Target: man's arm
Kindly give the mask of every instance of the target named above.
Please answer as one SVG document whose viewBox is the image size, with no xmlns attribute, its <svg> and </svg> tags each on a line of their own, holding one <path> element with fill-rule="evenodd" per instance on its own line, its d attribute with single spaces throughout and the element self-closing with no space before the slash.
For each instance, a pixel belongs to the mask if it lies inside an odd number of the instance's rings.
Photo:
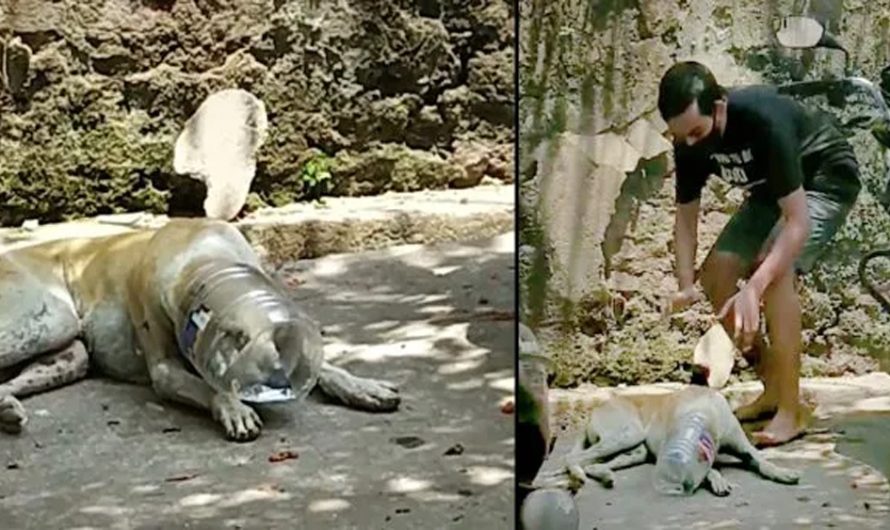
<svg viewBox="0 0 890 530">
<path fill-rule="evenodd" d="M 779 200 L 783 218 L 783 226 L 773 245 L 763 262 L 750 279 L 749 284 L 756 292 L 758 299 L 762 298 L 764 292 L 774 280 L 780 277 L 789 270 L 800 253 L 809 234 L 809 218 L 805 191 L 799 186 L 797 189 Z"/>
<path fill-rule="evenodd" d="M 674 240 L 676 260 L 675 273 L 678 283 L 678 290 L 683 291 L 693 287 L 695 276 L 695 258 L 697 246 L 697 230 L 700 205 L 700 198 L 687 203 L 678 203 L 676 208 L 674 232 Z"/>
</svg>

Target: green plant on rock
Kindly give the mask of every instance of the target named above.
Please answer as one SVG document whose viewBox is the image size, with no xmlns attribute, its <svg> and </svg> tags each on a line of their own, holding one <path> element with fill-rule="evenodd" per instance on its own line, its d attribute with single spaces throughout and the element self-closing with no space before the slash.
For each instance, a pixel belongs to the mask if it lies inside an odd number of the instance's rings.
<svg viewBox="0 0 890 530">
<path fill-rule="evenodd" d="M 306 199 L 313 200 L 319 199 L 323 195 L 330 191 L 331 183 L 331 171 L 330 173 L 331 159 L 325 153 L 319 153 L 305 163 L 300 173 L 299 179 L 302 186 L 302 194 Z"/>
</svg>

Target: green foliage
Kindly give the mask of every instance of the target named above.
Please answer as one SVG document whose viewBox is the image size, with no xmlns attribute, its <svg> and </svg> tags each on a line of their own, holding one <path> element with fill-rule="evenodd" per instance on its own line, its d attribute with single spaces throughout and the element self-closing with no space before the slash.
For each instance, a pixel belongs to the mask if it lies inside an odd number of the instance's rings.
<svg viewBox="0 0 890 530">
<path fill-rule="evenodd" d="M 302 186 L 302 194 L 306 199 L 314 200 L 319 198 L 330 191 L 331 183 L 331 171 L 330 173 L 331 159 L 325 153 L 319 153 L 307 161 L 303 166 L 300 172 L 299 179 Z"/>
</svg>

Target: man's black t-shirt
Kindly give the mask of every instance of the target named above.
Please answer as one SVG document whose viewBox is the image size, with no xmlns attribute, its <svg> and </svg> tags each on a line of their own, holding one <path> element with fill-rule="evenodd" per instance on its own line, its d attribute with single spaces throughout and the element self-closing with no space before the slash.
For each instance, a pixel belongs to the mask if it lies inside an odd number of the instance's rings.
<svg viewBox="0 0 890 530">
<path fill-rule="evenodd" d="M 802 185 L 804 189 L 831 193 L 843 200 L 854 199 L 860 187 L 857 165 L 852 148 L 827 113 L 809 109 L 789 97 L 780 95 L 773 86 L 748 86 L 729 90 L 726 126 L 722 137 L 712 147 L 708 141 L 693 146 L 679 145 L 675 148 L 677 175 L 675 180 L 677 202 L 683 204 L 698 199 L 709 175 L 715 174 L 732 185 L 749 190 L 753 198 L 775 201 L 784 197 Z"/>
</svg>

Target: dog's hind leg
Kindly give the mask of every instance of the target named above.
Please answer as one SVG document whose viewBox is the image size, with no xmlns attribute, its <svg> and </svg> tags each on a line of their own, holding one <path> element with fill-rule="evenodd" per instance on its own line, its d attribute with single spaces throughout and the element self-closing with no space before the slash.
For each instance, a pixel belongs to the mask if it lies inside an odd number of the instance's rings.
<svg viewBox="0 0 890 530">
<path fill-rule="evenodd" d="M 644 444 L 641 444 L 629 451 L 619 454 L 611 459 L 604 462 L 588 465 L 583 468 L 584 473 L 588 476 L 600 482 L 604 487 L 611 488 L 614 484 L 614 471 L 631 467 L 647 462 L 648 450 Z"/>
<path fill-rule="evenodd" d="M 625 469 L 646 463 L 648 459 L 648 450 L 645 444 L 641 444 L 632 449 L 603 462 L 589 466 L 585 469 L 595 466 L 603 466 L 613 471 Z"/>
<path fill-rule="evenodd" d="M 88 358 L 84 345 L 79 341 L 75 341 L 68 347 L 60 351 L 40 357 L 33 363 L 27 366 L 14 378 L 0 385 L 0 430 L 11 433 L 19 433 L 28 419 L 25 410 L 17 398 L 41 392 L 79 380 L 86 375 L 88 367 Z"/>
<path fill-rule="evenodd" d="M 567 472 L 572 479 L 583 484 L 589 475 L 609 487 L 613 479 L 612 471 L 606 466 L 595 466 L 601 461 L 634 448 L 645 440 L 645 430 L 636 410 L 632 405 L 620 399 L 616 399 L 592 411 L 587 426 L 578 438 L 572 449 L 563 457 L 564 467 L 561 471 Z M 539 476 L 541 481 L 555 479 L 561 470 L 552 470 L 548 476 Z M 585 448 L 589 442 L 590 446 Z"/>
<path fill-rule="evenodd" d="M 583 469 L 580 465 L 576 464 L 567 463 L 566 470 L 571 478 L 577 482 L 583 484 L 588 476 L 602 483 L 604 487 L 611 488 L 614 481 L 614 476 L 607 466 L 596 464 L 591 465 Z M 586 428 L 582 430 L 575 443 L 568 455 L 576 454 L 582 452 L 588 447 L 597 443 L 600 438 L 594 423 L 598 412 L 594 412 Z"/>
<path fill-rule="evenodd" d="M 0 385 L 0 395 L 10 395 L 18 397 L 23 397 L 71 383 L 85 377 L 88 369 L 88 358 L 86 350 L 82 342 L 75 340 L 72 344 L 60 351 L 43 356 L 25 367 L 16 377 Z"/>
<path fill-rule="evenodd" d="M 375 412 L 385 412 L 392 411 L 398 408 L 400 400 L 397 388 L 391 383 L 385 381 L 359 377 L 352 374 L 345 370 L 325 362 L 322 366 L 318 381 L 318 385 L 325 394 L 352 408 Z"/>
<path fill-rule="evenodd" d="M 633 449 L 644 442 L 646 436 L 644 427 L 634 407 L 621 400 L 615 400 L 601 408 L 594 410 L 589 421 L 587 439 L 597 441 L 586 449 L 573 451 L 565 457 L 566 467 L 568 471 L 574 478 L 583 482 L 587 477 L 583 467 L 591 465 L 623 452 Z"/>
<path fill-rule="evenodd" d="M 71 344 L 80 332 L 80 323 L 73 300 L 64 283 L 49 266 L 36 260 L 12 253 L 0 256 L 0 369 L 18 365 L 31 358 L 66 347 Z"/>
<path fill-rule="evenodd" d="M 70 346 L 80 332 L 80 323 L 73 300 L 64 284 L 49 266 L 16 253 L 11 252 L 0 256 L 0 369 L 16 367 L 33 358 Z M 24 408 L 15 396 L 34 392 L 14 392 L 18 386 L 26 384 L 20 376 L 16 385 L 0 385 L 0 430 L 15 433 L 20 432 L 27 419 Z M 56 384 L 38 385 L 36 391 L 44 390 L 65 382 L 61 381 Z"/>
</svg>

